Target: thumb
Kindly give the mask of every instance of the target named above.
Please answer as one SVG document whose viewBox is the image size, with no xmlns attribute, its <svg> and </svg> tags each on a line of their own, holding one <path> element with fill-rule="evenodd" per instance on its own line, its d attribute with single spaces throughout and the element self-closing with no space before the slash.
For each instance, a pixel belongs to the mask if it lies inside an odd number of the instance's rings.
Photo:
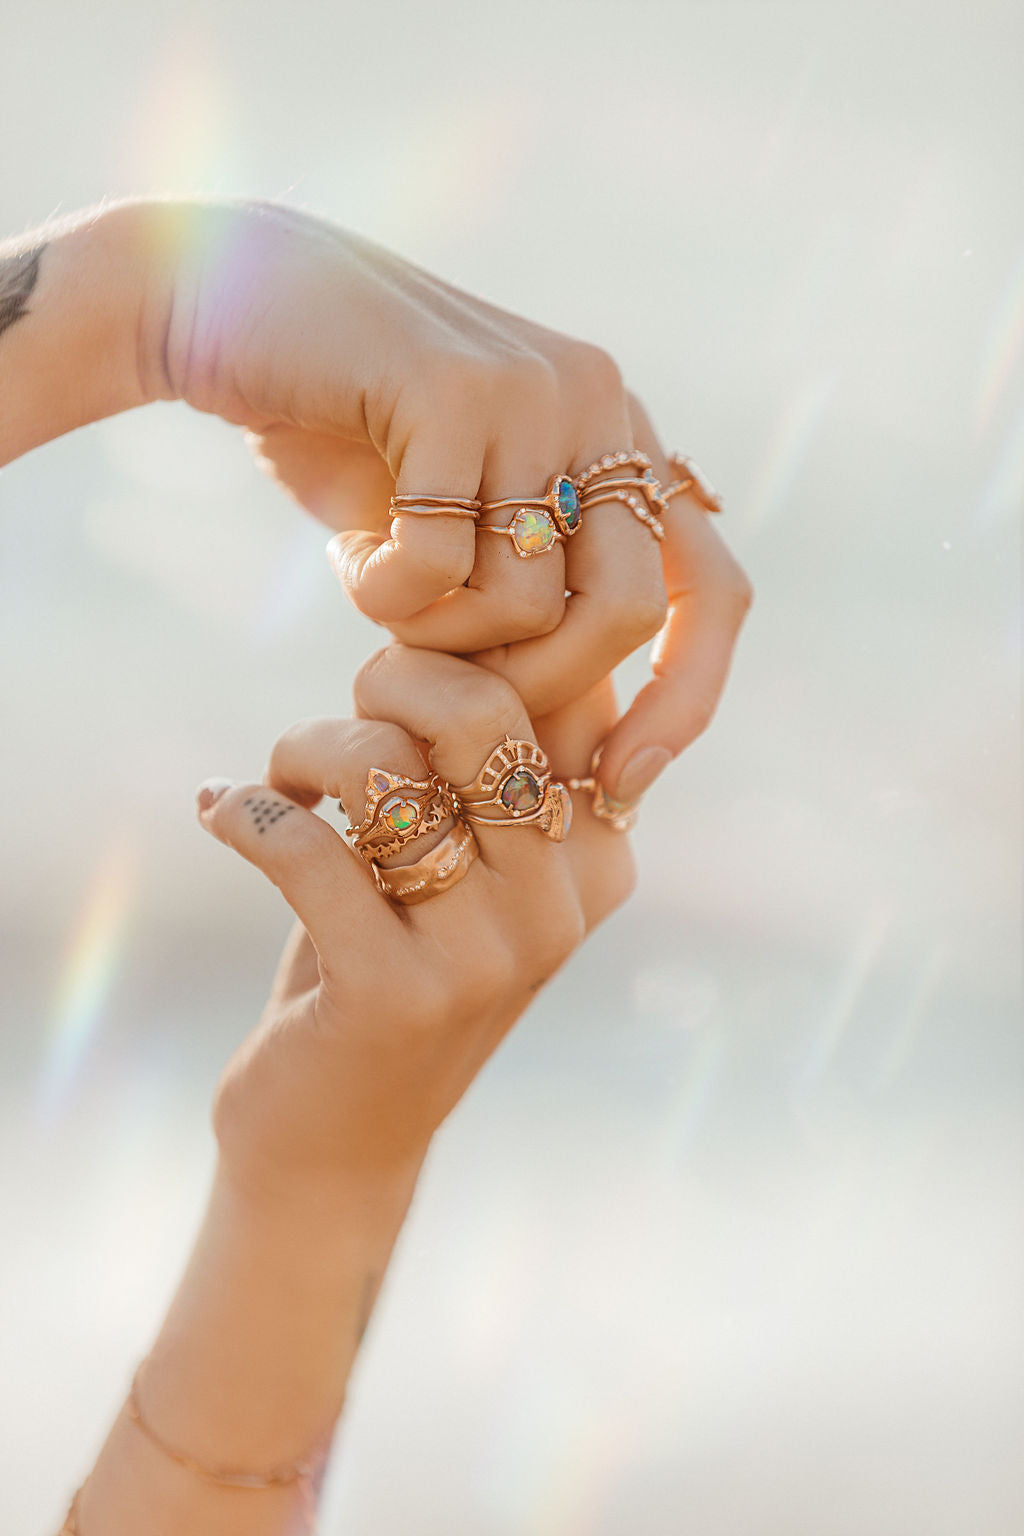
<svg viewBox="0 0 1024 1536">
<path fill-rule="evenodd" d="M 392 915 L 377 893 L 369 872 L 347 847 L 340 835 L 321 818 L 275 791 L 256 784 L 236 785 L 225 779 L 209 779 L 197 790 L 197 809 L 201 826 L 256 867 L 280 890 L 323 956 L 338 951 L 339 941 L 356 922 L 380 923 Z"/>
</svg>

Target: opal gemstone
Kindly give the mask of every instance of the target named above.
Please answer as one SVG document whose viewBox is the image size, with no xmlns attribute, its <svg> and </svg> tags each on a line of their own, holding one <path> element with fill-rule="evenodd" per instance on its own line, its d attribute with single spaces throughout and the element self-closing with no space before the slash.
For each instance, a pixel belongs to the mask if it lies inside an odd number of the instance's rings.
<svg viewBox="0 0 1024 1536">
<path fill-rule="evenodd" d="M 419 815 L 419 807 L 415 801 L 397 797 L 394 801 L 387 803 L 383 810 L 382 819 L 386 825 L 396 832 L 404 832 L 414 825 Z"/>
<path fill-rule="evenodd" d="M 554 539 L 556 530 L 551 518 L 544 512 L 521 507 L 517 512 L 511 526 L 514 542 L 518 550 L 524 554 L 533 554 L 542 552 L 550 547 Z"/>
<path fill-rule="evenodd" d="M 382 793 L 387 791 L 389 787 L 389 780 L 383 773 L 374 773 L 372 780 L 372 785 L 375 790 Z"/>
<path fill-rule="evenodd" d="M 542 792 L 539 782 L 530 770 L 521 767 L 510 774 L 502 788 L 500 796 L 501 802 L 511 811 L 519 813 L 531 812 L 541 804 Z"/>
<path fill-rule="evenodd" d="M 557 497 L 559 510 L 568 531 L 572 532 L 579 524 L 581 513 L 579 498 L 572 481 L 563 476 L 558 483 Z"/>
</svg>

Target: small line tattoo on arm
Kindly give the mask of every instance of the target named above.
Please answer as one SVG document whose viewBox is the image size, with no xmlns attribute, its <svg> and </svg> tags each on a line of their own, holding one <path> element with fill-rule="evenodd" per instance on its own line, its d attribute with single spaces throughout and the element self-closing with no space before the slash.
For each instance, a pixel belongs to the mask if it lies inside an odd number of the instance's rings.
<svg viewBox="0 0 1024 1536">
<path fill-rule="evenodd" d="M 46 246 L 40 246 L 33 249 L 0 259 L 0 336 L 28 313 L 28 303 L 38 280 L 41 258 Z"/>
</svg>

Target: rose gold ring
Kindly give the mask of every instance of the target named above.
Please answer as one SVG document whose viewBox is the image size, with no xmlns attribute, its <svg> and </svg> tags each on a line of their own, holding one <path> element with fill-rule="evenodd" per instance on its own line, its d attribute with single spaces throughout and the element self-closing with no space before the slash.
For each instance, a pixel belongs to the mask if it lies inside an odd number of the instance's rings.
<svg viewBox="0 0 1024 1536">
<path fill-rule="evenodd" d="M 660 514 L 664 500 L 659 484 L 652 479 L 638 478 L 630 480 L 619 480 L 599 483 L 584 493 L 581 499 L 584 510 L 589 510 L 600 504 L 618 502 L 622 504 L 644 525 L 658 542 L 666 536 Z M 668 510 L 666 502 L 663 510 Z"/>
<path fill-rule="evenodd" d="M 391 497 L 390 514 L 392 518 L 409 515 L 422 516 L 443 516 L 462 517 L 476 519 L 482 504 L 477 500 L 466 498 L 398 493 Z"/>
<path fill-rule="evenodd" d="M 467 821 L 495 827 L 535 825 L 552 841 L 561 843 L 568 834 L 572 816 L 572 801 L 565 784 L 552 779 L 548 760 L 538 745 L 506 736 L 504 742 L 493 751 L 473 781 L 452 791 L 459 814 Z"/>
<path fill-rule="evenodd" d="M 629 832 L 635 828 L 639 814 L 639 800 L 629 801 L 618 801 L 609 795 L 597 777 L 602 751 L 600 745 L 592 757 L 589 776 L 579 778 L 570 778 L 566 782 L 569 789 L 589 793 L 592 797 L 591 810 L 596 817 L 608 823 L 614 831 Z"/>
<path fill-rule="evenodd" d="M 459 884 L 478 856 L 479 850 L 473 830 L 462 820 L 457 818 L 452 828 L 439 843 L 419 860 L 411 865 L 382 869 L 374 864 L 373 873 L 378 887 L 384 895 L 403 905 L 419 904 Z"/>
<path fill-rule="evenodd" d="M 357 852 L 370 864 L 390 857 L 414 840 L 436 829 L 445 818 L 453 814 L 454 806 L 448 786 L 435 773 L 423 782 L 379 768 L 370 768 L 366 783 L 366 812 L 362 822 L 347 832 Z"/>
<path fill-rule="evenodd" d="M 577 488 L 573 480 L 565 474 L 553 475 L 544 497 L 505 498 L 484 503 L 481 511 L 488 512 L 513 508 L 524 510 L 534 510 L 548 513 L 551 520 L 564 538 L 570 538 L 578 531 L 581 521 L 581 507 Z"/>
<path fill-rule="evenodd" d="M 632 466 L 642 473 L 652 469 L 651 461 L 647 455 L 637 449 L 606 454 L 589 465 L 578 475 L 573 478 L 578 495 L 582 496 L 588 485 L 598 477 L 610 471 Z"/>
<path fill-rule="evenodd" d="M 552 551 L 564 537 L 557 527 L 549 511 L 517 503 L 518 509 L 508 525 L 477 524 L 478 532 L 489 532 L 509 537 L 519 557 L 525 560 Z"/>
<path fill-rule="evenodd" d="M 692 458 L 675 452 L 668 455 L 668 462 L 676 478 L 661 493 L 667 503 L 673 497 L 689 492 L 696 499 L 704 511 L 711 513 L 721 513 L 724 501 L 713 484 Z"/>
</svg>

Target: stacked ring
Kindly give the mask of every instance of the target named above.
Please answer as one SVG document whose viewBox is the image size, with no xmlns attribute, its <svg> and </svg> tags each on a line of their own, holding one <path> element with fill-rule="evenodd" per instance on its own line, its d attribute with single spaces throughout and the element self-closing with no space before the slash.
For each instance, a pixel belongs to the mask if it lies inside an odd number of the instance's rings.
<svg viewBox="0 0 1024 1536">
<path fill-rule="evenodd" d="M 580 528 L 582 509 L 577 487 L 567 475 L 554 475 L 544 496 L 533 498 L 506 498 L 484 503 L 480 511 L 486 513 L 515 508 L 511 522 L 504 525 L 478 523 L 479 530 L 502 534 L 510 538 L 521 559 L 548 552 L 558 542 L 572 537 Z"/>
<path fill-rule="evenodd" d="M 623 451 L 615 454 L 607 454 L 592 464 L 577 477 L 575 482 L 583 510 L 605 503 L 618 502 L 624 505 L 651 533 L 658 542 L 664 538 L 664 527 L 660 519 L 669 509 L 648 457 L 640 452 Z M 597 476 L 628 466 L 639 470 L 638 474 L 597 480 Z"/>
<path fill-rule="evenodd" d="M 675 452 L 668 455 L 668 464 L 677 478 L 662 490 L 662 494 L 666 502 L 678 495 L 688 492 L 692 494 L 705 512 L 718 513 L 722 511 L 723 501 L 718 491 L 692 458 Z"/>
<path fill-rule="evenodd" d="M 566 785 L 552 778 L 546 754 L 535 744 L 506 737 L 504 742 L 494 749 L 472 783 L 451 789 L 458 812 L 467 821 L 490 826 L 537 825 L 550 840 L 560 843 L 567 836 L 572 820 L 572 802 Z"/>
<path fill-rule="evenodd" d="M 465 876 L 478 855 L 479 849 L 474 833 L 462 819 L 456 819 L 452 828 L 439 843 L 418 861 L 409 865 L 385 869 L 373 864 L 374 877 L 381 893 L 402 905 L 416 905 L 457 885 Z"/>
<path fill-rule="evenodd" d="M 392 518 L 409 515 L 422 516 L 447 516 L 477 518 L 482 504 L 474 499 L 430 495 L 396 494 L 391 497 L 390 514 Z"/>
<path fill-rule="evenodd" d="M 347 831 L 355 849 L 365 860 L 376 868 L 377 861 L 391 857 L 411 842 L 437 828 L 445 818 L 453 814 L 454 807 L 449 787 L 434 773 L 424 782 L 378 768 L 370 768 L 366 784 L 366 810 L 363 822 Z"/>
</svg>

